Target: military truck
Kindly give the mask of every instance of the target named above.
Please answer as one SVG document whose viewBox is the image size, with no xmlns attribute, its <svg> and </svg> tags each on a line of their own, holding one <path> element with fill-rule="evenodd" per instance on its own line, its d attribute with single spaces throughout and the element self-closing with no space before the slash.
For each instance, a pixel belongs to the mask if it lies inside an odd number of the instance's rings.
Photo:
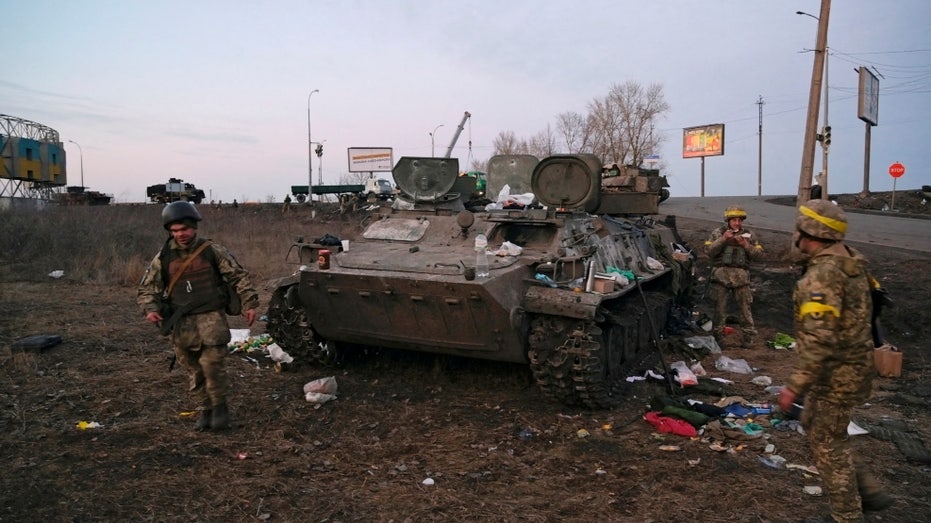
<svg viewBox="0 0 931 523">
<path fill-rule="evenodd" d="M 170 178 L 168 183 L 147 186 L 146 196 L 151 202 L 160 203 L 168 203 L 181 200 L 188 201 L 199 204 L 204 200 L 206 196 L 203 190 L 196 188 L 193 184 L 185 182 L 178 178 Z"/>
<path fill-rule="evenodd" d="M 301 268 L 276 282 L 269 306 L 267 329 L 280 346 L 300 361 L 326 365 L 345 352 L 371 346 L 528 364 L 543 394 L 560 402 L 592 408 L 610 408 L 622 400 L 626 377 L 632 372 L 641 374 L 658 360 L 658 338 L 673 304 L 686 298 L 691 275 L 689 258 L 675 229 L 674 218 L 643 214 L 627 215 L 611 207 L 617 202 L 602 197 L 602 161 L 591 155 L 555 156 L 539 161 L 528 155 L 491 158 L 487 174 L 489 185 L 532 188 L 533 202 L 521 207 L 508 206 L 475 212 L 465 209 L 460 194 L 452 191 L 460 171 L 456 158 L 401 157 L 392 173 L 400 193 L 391 206 L 383 206 L 364 220 L 365 227 L 348 251 L 299 241 L 291 245 L 287 255 Z M 488 276 L 477 274 L 478 258 L 488 258 Z M 488 250 L 475 248 L 480 234 L 487 240 Z"/>
</svg>

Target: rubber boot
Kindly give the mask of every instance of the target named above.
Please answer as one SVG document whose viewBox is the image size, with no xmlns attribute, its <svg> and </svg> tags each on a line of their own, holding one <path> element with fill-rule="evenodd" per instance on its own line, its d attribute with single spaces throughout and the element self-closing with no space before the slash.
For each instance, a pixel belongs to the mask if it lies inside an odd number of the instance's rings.
<svg viewBox="0 0 931 523">
<path fill-rule="evenodd" d="M 879 511 L 886 509 L 894 502 L 894 499 L 884 491 L 874 476 L 865 471 L 857 470 L 857 476 L 858 488 L 861 498 L 861 505 L 864 512 Z"/>
<path fill-rule="evenodd" d="M 205 431 L 210 429 L 212 424 L 212 409 L 204 409 L 201 413 L 196 422 L 195 428 L 199 431 Z"/>
<path fill-rule="evenodd" d="M 212 410 L 212 415 L 210 423 L 210 428 L 214 430 L 227 430 L 230 426 L 230 417 L 228 407 L 226 403 L 224 403 L 214 407 Z"/>
</svg>

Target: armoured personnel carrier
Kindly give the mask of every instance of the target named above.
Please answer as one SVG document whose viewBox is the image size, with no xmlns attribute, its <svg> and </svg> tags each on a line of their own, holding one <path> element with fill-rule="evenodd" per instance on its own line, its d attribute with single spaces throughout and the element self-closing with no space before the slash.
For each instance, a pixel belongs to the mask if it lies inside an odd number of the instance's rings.
<svg viewBox="0 0 931 523">
<path fill-rule="evenodd" d="M 549 157 L 543 160 L 520 155 L 492 157 L 487 173 L 489 186 L 529 187 L 532 192 L 505 197 L 481 212 L 467 211 L 454 188 L 459 171 L 457 159 L 403 157 L 392 172 L 400 193 L 393 203 L 368 216 L 360 237 L 352 239 L 349 250 L 298 242 L 288 252 L 304 263 L 297 272 L 276 282 L 268 313 L 268 331 L 281 347 L 297 358 L 327 365 L 339 352 L 372 346 L 528 364 L 543 394 L 567 404 L 609 409 L 621 400 L 620 389 L 630 372 L 640 373 L 657 362 L 658 339 L 672 305 L 688 291 L 692 264 L 675 229 L 674 218 L 603 211 L 613 203 L 602 198 L 602 161 L 591 155 Z M 488 276 L 476 275 L 476 238 L 481 234 L 487 239 Z"/>
</svg>

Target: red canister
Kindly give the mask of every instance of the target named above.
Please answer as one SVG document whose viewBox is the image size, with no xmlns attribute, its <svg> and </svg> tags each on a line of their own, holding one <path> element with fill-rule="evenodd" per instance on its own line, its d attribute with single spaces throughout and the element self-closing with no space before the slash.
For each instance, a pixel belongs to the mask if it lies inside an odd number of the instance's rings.
<svg viewBox="0 0 931 523">
<path fill-rule="evenodd" d="M 330 259 L 331 251 L 327 249 L 321 249 L 318 254 L 318 268 L 321 270 L 326 270 L 330 268 Z"/>
</svg>

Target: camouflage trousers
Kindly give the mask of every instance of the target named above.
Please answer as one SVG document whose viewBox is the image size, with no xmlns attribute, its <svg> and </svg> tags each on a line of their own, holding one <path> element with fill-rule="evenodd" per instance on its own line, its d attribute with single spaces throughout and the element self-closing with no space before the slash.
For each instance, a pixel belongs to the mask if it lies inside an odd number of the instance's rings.
<svg viewBox="0 0 931 523">
<path fill-rule="evenodd" d="M 228 386 L 228 379 L 224 369 L 224 361 L 228 351 L 227 345 L 217 346 L 205 346 L 190 348 L 183 348 L 175 346 L 174 351 L 180 363 L 188 370 L 190 377 L 190 383 L 189 390 L 197 403 L 208 409 L 226 403 L 226 398 Z"/>
<path fill-rule="evenodd" d="M 809 393 L 805 400 L 801 420 L 803 427 L 807 433 L 813 457 L 828 496 L 833 518 L 838 523 L 864 522 L 857 477 L 857 471 L 847 430 L 853 407 L 825 401 Z"/>
<path fill-rule="evenodd" d="M 744 335 L 754 337 L 757 333 L 751 311 L 752 295 L 751 287 L 747 285 L 736 287 L 728 287 L 715 281 L 711 283 L 712 298 L 714 302 L 714 311 L 712 320 L 714 334 L 721 337 L 726 322 L 729 298 L 732 292 L 738 309 L 739 323 Z"/>
</svg>

